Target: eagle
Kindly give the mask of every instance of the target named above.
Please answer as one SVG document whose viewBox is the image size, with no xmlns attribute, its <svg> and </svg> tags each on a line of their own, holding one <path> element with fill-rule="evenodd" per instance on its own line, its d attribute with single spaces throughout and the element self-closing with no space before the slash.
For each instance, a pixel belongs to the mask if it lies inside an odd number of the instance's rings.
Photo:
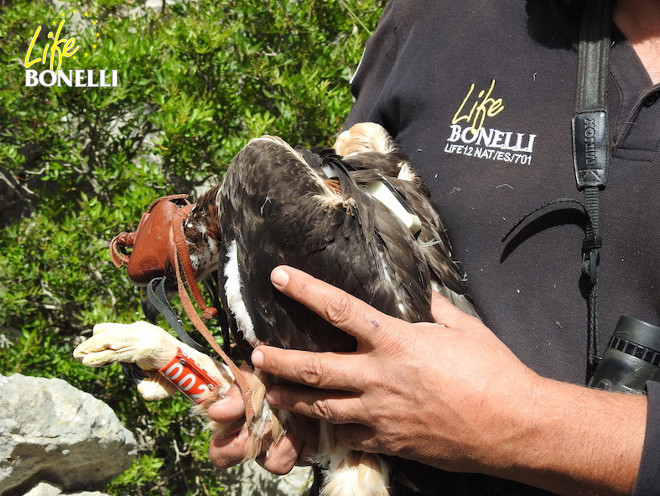
<svg viewBox="0 0 660 496">
<path fill-rule="evenodd" d="M 332 148 L 295 148 L 279 137 L 267 135 L 253 139 L 235 156 L 221 183 L 202 194 L 194 205 L 177 195 L 154 201 L 135 233 L 122 233 L 110 244 L 116 265 L 128 264 L 129 278 L 140 287 L 160 276 L 168 293 L 178 291 L 196 328 L 210 336 L 187 294 L 190 290 L 206 318 L 215 318 L 232 334 L 236 348 L 249 365 L 251 349 L 260 345 L 321 352 L 352 352 L 358 345 L 353 337 L 335 328 L 307 308 L 277 291 L 270 282 L 271 271 L 280 264 L 293 266 L 342 289 L 389 315 L 411 322 L 432 322 L 431 305 L 432 290 L 440 293 L 469 314 L 477 314 L 467 294 L 464 279 L 452 258 L 447 232 L 430 199 L 429 190 L 407 156 L 382 126 L 374 123 L 358 123 L 340 134 Z M 97 324 L 93 337 L 77 347 L 74 356 L 92 367 L 115 361 L 135 363 L 141 370 L 140 392 L 149 399 L 169 395 L 174 388 L 156 371 L 168 363 L 177 347 L 201 364 L 218 385 L 199 402 L 202 411 L 219 398 L 236 378 L 246 405 L 246 418 L 241 426 L 215 425 L 216 435 L 227 435 L 240 427 L 250 432 L 247 459 L 259 456 L 265 434 L 270 429 L 275 440 L 289 429 L 297 436 L 317 436 L 320 451 L 314 462 L 324 470 L 322 496 L 385 496 L 390 494 L 390 460 L 379 455 L 351 451 L 334 441 L 333 426 L 322 421 L 300 422 L 296 415 L 270 409 L 264 398 L 266 387 L 276 379 L 257 370 L 248 384 L 225 351 L 213 346 L 229 365 L 215 361 L 153 325 L 141 322 L 132 324 Z M 209 281 L 217 296 L 216 307 L 206 306 L 197 282 Z"/>
</svg>

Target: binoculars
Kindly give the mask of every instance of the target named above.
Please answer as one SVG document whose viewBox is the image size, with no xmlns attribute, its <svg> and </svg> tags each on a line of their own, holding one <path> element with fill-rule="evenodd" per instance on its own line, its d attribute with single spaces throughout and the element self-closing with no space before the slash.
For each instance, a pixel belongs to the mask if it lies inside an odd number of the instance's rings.
<svg viewBox="0 0 660 496">
<path fill-rule="evenodd" d="M 660 327 L 626 315 L 622 315 L 619 320 L 602 358 L 589 382 L 589 387 L 611 391 L 641 394 L 645 393 L 646 381 L 660 381 Z"/>
</svg>

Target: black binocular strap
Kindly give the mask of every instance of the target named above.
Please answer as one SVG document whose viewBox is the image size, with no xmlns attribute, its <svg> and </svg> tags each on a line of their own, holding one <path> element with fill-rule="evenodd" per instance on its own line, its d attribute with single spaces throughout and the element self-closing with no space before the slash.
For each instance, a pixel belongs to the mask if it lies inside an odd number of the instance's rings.
<svg viewBox="0 0 660 496">
<path fill-rule="evenodd" d="M 612 0 L 585 0 L 582 17 L 578 53 L 578 74 L 576 98 L 576 108 L 572 123 L 573 151 L 575 175 L 578 189 L 583 192 L 583 205 L 588 218 L 582 250 L 582 272 L 588 291 L 587 303 L 588 309 L 588 358 L 587 381 L 591 376 L 598 362 L 598 351 L 597 272 L 602 244 L 600 233 L 599 204 L 599 193 L 605 187 L 606 175 L 610 152 L 607 110 L 607 96 L 606 92 L 612 13 Z"/>
<path fill-rule="evenodd" d="M 544 203 L 518 220 L 503 238 L 502 243 L 529 217 L 553 205 L 564 203 L 573 203 L 581 206 L 586 215 L 585 237 L 582 245 L 581 285 L 586 290 L 588 322 L 586 383 L 588 383 L 599 361 L 597 340 L 598 332 L 598 304 L 597 271 L 600 259 L 599 251 L 602 246 L 599 212 L 599 193 L 605 187 L 606 171 L 610 154 L 606 87 L 607 81 L 612 9 L 612 0 L 584 0 L 578 48 L 578 68 L 575 112 L 572 121 L 572 134 L 574 169 L 577 188 L 583 192 L 583 199 L 559 198 Z"/>
</svg>

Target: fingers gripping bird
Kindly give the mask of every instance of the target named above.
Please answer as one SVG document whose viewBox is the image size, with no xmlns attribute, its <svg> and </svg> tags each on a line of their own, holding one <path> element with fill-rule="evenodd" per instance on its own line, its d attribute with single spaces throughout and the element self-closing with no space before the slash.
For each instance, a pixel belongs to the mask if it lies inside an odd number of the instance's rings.
<svg viewBox="0 0 660 496">
<path fill-rule="evenodd" d="M 289 264 L 350 293 L 386 313 L 411 322 L 431 321 L 431 290 L 439 291 L 467 313 L 477 314 L 465 293 L 463 279 L 451 258 L 450 245 L 441 221 L 430 200 L 428 190 L 404 153 L 382 127 L 373 123 L 360 123 L 339 135 L 333 149 L 295 149 L 278 137 L 264 136 L 251 140 L 233 160 L 222 183 L 202 195 L 194 207 L 175 209 L 180 218 L 189 270 L 166 234 L 162 249 L 176 254 L 150 258 L 149 277 L 134 269 L 132 279 L 140 285 L 157 273 L 174 282 L 185 278 L 193 294 L 196 281 L 212 277 L 217 283 L 222 311 L 236 343 L 248 364 L 251 349 L 261 344 L 312 351 L 354 352 L 356 339 L 336 329 L 302 305 L 279 293 L 270 283 L 270 273 L 277 265 Z M 389 496 L 390 470 L 387 459 L 374 454 L 353 452 L 334 442 L 333 426 L 317 421 L 311 433 L 309 419 L 300 423 L 295 415 L 272 411 L 264 400 L 265 390 L 273 378 L 257 370 L 249 384 L 239 382 L 246 405 L 247 419 L 242 428 L 249 430 L 248 459 L 258 456 L 267 432 L 276 440 L 288 429 L 298 436 L 316 436 L 319 440 L 319 453 L 315 461 L 326 470 L 322 495 Z M 176 352 L 177 339 L 161 336 L 145 323 L 135 323 L 133 329 L 117 324 L 101 324 L 95 335 L 76 349 L 75 356 L 91 366 L 121 360 L 135 363 L 148 372 L 146 379 L 158 384 L 156 397 L 171 394 L 171 386 L 161 386 L 156 371 L 167 365 Z M 218 385 L 204 397 L 203 410 L 226 391 L 232 379 L 242 377 L 235 368 L 212 363 L 188 350 L 188 356 L 199 360 Z M 129 347 L 127 334 L 141 335 L 142 329 L 163 344 L 155 350 L 148 340 L 135 337 Z M 235 431 L 237 426 L 215 425 L 217 435 L 223 436 Z M 159 356 L 158 364 L 145 361 L 145 351 Z M 137 243 L 132 254 L 121 261 L 130 263 L 137 251 Z M 130 247 L 136 239 L 121 238 Z M 113 339 L 121 340 L 124 346 L 114 346 Z"/>
</svg>

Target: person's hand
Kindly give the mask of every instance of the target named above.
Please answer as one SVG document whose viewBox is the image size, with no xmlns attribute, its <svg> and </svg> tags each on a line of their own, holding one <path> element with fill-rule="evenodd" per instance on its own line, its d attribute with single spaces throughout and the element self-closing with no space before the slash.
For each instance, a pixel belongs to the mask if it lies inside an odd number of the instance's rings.
<svg viewBox="0 0 660 496">
<path fill-rule="evenodd" d="M 408 323 L 386 315 L 342 291 L 291 267 L 277 267 L 270 276 L 274 285 L 285 294 L 310 308 L 336 327 L 358 338 L 356 353 L 314 353 L 261 346 L 253 350 L 252 361 L 256 367 L 303 386 L 276 384 L 269 389 L 266 400 L 273 406 L 336 423 L 338 440 L 351 449 L 401 456 L 449 470 L 485 473 L 515 480 L 563 494 L 623 494 L 632 491 L 640 461 L 645 428 L 646 398 L 609 393 L 543 378 L 524 365 L 481 321 L 465 314 L 438 295 L 433 295 L 432 310 L 436 323 Z"/>
<path fill-rule="evenodd" d="M 288 431 L 277 443 L 273 443 L 269 435 L 265 437 L 262 453 L 257 459 L 258 463 L 267 470 L 275 474 L 286 474 L 296 465 L 308 465 L 315 448 L 311 446 L 311 440 L 302 441 L 296 438 L 292 431 Z M 214 436 L 211 441 L 209 451 L 211 461 L 220 468 L 228 468 L 244 461 L 247 449 L 248 437 L 247 428 L 224 437 Z M 227 392 L 224 398 L 211 405 L 207 412 L 210 420 L 222 424 L 228 424 L 239 422 L 244 418 L 245 412 L 243 400 L 239 389 L 234 383 Z M 241 368 L 244 374 L 252 374 L 250 368 L 246 365 Z"/>
<path fill-rule="evenodd" d="M 271 386 L 267 398 L 272 406 L 341 424 L 337 430 L 340 441 L 352 449 L 398 455 L 448 469 L 472 471 L 480 464 L 493 463 L 494 446 L 503 442 L 496 436 L 485 437 L 484 432 L 507 434 L 501 423 L 510 416 L 512 408 L 523 411 L 533 403 L 539 377 L 524 365 L 476 318 L 464 314 L 439 295 L 433 296 L 433 315 L 438 323 L 408 323 L 386 315 L 339 290 L 292 268 L 280 268 L 273 272 L 273 284 L 285 294 L 303 303 L 337 327 L 355 336 L 359 342 L 356 353 L 331 353 L 317 354 L 258 346 L 252 357 L 254 365 L 276 375 L 311 387 L 304 388 L 282 385 Z"/>
</svg>

